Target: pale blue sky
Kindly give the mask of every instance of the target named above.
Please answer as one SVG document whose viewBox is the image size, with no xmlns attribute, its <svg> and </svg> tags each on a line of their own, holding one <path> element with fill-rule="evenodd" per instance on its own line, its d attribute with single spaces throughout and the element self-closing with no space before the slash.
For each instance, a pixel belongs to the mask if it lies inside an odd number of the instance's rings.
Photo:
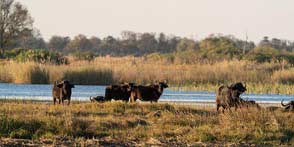
<svg viewBox="0 0 294 147">
<path fill-rule="evenodd" d="M 41 32 L 44 38 L 47 39 L 54 35 L 68 36 L 72 37 L 78 34 L 84 34 L 88 36 L 93 36 L 104 37 L 108 35 L 119 37 L 122 30 L 129 30 L 137 32 L 153 32 L 157 33 L 161 32 L 198 39 L 202 39 L 210 34 L 215 33 L 230 34 L 245 40 L 245 32 L 248 31 L 249 40 L 257 41 L 265 36 L 274 37 L 291 40 L 294 40 L 294 0 L 17 0 L 26 5 L 35 21 L 35 25 Z"/>
</svg>

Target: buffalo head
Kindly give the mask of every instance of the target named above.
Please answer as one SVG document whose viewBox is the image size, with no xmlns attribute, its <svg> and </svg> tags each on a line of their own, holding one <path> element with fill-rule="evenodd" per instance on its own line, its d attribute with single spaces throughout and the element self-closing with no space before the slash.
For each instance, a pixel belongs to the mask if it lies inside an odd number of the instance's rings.
<svg viewBox="0 0 294 147">
<path fill-rule="evenodd" d="M 164 88 L 168 88 L 168 86 L 166 82 L 159 82 L 160 87 Z"/>
<path fill-rule="evenodd" d="M 62 81 L 61 83 L 57 84 L 58 89 L 59 88 L 62 88 L 62 90 L 64 93 L 65 94 L 69 94 L 67 93 L 71 92 L 71 88 L 74 88 L 74 85 L 72 84 L 70 84 L 70 82 L 66 80 Z"/>
<path fill-rule="evenodd" d="M 245 86 L 240 82 L 232 84 L 231 85 L 230 87 L 233 88 L 231 89 L 239 92 L 237 93 L 241 93 L 240 94 L 245 92 L 247 89 L 246 88 L 246 84 Z"/>
</svg>

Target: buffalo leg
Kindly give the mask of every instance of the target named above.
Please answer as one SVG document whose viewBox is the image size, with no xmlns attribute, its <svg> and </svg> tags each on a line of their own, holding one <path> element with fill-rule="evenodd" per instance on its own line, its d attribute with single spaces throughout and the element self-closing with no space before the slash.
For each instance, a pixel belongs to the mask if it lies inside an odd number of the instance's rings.
<svg viewBox="0 0 294 147">
<path fill-rule="evenodd" d="M 68 105 L 70 105 L 70 99 L 68 99 Z"/>
<path fill-rule="evenodd" d="M 229 106 L 229 108 L 225 107 L 227 106 L 222 106 L 223 110 L 222 111 L 224 114 L 225 109 L 229 109 L 229 111 L 231 111 Z"/>
<path fill-rule="evenodd" d="M 220 105 L 218 103 L 217 105 L 217 113 L 219 110 Z"/>
<path fill-rule="evenodd" d="M 136 101 L 136 97 L 135 96 L 131 96 L 130 101 L 132 103 Z"/>
<path fill-rule="evenodd" d="M 53 98 L 54 106 L 56 103 L 56 98 Z"/>
</svg>

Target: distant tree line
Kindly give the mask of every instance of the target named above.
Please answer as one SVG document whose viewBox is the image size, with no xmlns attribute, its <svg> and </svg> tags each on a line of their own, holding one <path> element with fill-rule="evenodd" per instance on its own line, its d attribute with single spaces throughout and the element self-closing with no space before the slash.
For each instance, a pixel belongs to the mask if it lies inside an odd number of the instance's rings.
<svg viewBox="0 0 294 147">
<path fill-rule="evenodd" d="M 13 55 L 17 56 L 22 59 L 26 57 L 35 57 L 30 59 L 39 59 L 40 57 L 52 60 L 54 58 L 58 57 L 54 62 L 63 60 L 61 55 L 72 55 L 78 59 L 85 60 L 92 60 L 96 56 L 124 56 L 128 55 L 139 56 L 144 56 L 155 53 L 160 54 L 171 54 L 192 60 L 196 59 L 205 60 L 215 60 L 246 59 L 261 62 L 265 62 L 275 60 L 286 60 L 294 64 L 294 42 L 282 39 L 265 37 L 257 44 L 251 41 L 238 39 L 231 35 L 211 35 L 202 40 L 197 40 L 160 33 L 138 33 L 130 31 L 123 31 L 120 38 L 109 36 L 102 38 L 93 36 L 89 38 L 82 34 L 76 36 L 72 38 L 65 36 L 53 36 L 47 41 L 44 40 L 38 30 L 33 27 L 33 21 L 27 9 L 18 2 L 14 2 L 14 0 L 0 0 L 0 58 L 13 58 Z M 25 51 L 35 49 L 36 50 L 41 49 L 41 51 Z"/>
<path fill-rule="evenodd" d="M 269 61 L 275 59 L 280 59 L 284 58 L 288 60 L 294 60 L 292 57 L 294 50 L 294 42 L 286 40 L 274 38 L 270 39 L 266 36 L 257 44 L 251 41 L 242 40 L 230 35 L 225 36 L 223 35 L 211 35 L 204 39 L 199 41 L 183 37 L 179 37 L 170 35 L 169 36 L 162 33 L 158 34 L 152 33 L 137 33 L 129 31 L 125 31 L 121 33 L 121 37 L 117 38 L 110 36 L 104 38 L 92 37 L 89 38 L 81 34 L 74 37 L 73 38 L 61 36 L 52 36 L 47 43 L 39 34 L 20 38 L 14 41 L 14 43 L 10 45 L 8 51 L 15 48 L 28 49 L 44 49 L 51 52 L 57 52 L 66 55 L 72 55 L 79 59 L 86 60 L 90 60 L 97 56 L 125 56 L 129 55 L 138 56 L 143 56 L 154 53 L 163 54 L 174 53 L 189 52 L 197 55 L 197 58 L 212 60 L 235 59 L 242 59 L 246 58 L 250 60 L 255 60 L 261 62 Z M 191 54 L 187 54 L 188 57 Z"/>
</svg>

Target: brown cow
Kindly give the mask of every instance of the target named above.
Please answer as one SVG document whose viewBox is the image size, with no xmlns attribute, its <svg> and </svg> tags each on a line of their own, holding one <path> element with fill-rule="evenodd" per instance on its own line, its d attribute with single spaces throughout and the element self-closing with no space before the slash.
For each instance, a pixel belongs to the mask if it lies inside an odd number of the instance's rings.
<svg viewBox="0 0 294 147">
<path fill-rule="evenodd" d="M 124 83 L 126 84 L 115 85 L 111 85 L 106 87 L 105 92 L 105 101 L 111 101 L 112 99 L 117 100 L 121 100 L 127 102 L 128 102 L 131 94 L 131 91 L 134 85 L 134 83 Z"/>
<path fill-rule="evenodd" d="M 284 110 L 286 110 L 293 111 L 294 109 L 294 101 L 291 101 L 286 104 L 283 104 L 284 99 L 283 101 L 282 99 L 281 104 L 284 108 Z"/>
<path fill-rule="evenodd" d="M 132 92 L 131 91 L 131 96 L 130 101 L 133 102 L 137 100 L 138 99 L 142 101 L 150 101 L 151 103 L 153 102 L 157 102 L 161 95 L 162 95 L 164 88 L 166 88 L 169 86 L 164 82 L 160 82 L 157 84 L 153 84 L 149 86 L 144 86 L 138 85 L 140 86 L 134 86 Z"/>
<path fill-rule="evenodd" d="M 58 100 L 60 105 L 61 101 L 63 105 L 64 104 L 64 100 L 68 100 L 68 106 L 70 103 L 72 91 L 71 89 L 75 87 L 74 86 L 73 84 L 70 84 L 70 82 L 66 80 L 63 81 L 59 83 L 56 81 L 54 84 L 52 91 L 53 99 L 55 105 L 57 99 Z"/>
<path fill-rule="evenodd" d="M 216 101 L 217 111 L 219 110 L 219 107 L 223 107 L 223 113 L 225 109 L 230 109 L 230 107 L 235 107 L 236 110 L 239 107 L 240 103 L 240 95 L 246 91 L 246 86 L 243 86 L 243 84 L 239 82 L 234 84 L 233 84 L 229 86 L 225 85 L 222 86 L 218 89 L 216 97 Z"/>
</svg>

